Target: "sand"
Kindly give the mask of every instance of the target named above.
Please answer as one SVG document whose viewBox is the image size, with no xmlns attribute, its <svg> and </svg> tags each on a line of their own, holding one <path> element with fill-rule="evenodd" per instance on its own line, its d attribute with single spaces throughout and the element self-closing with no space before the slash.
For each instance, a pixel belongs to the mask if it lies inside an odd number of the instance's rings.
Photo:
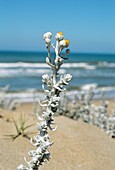
<svg viewBox="0 0 115 170">
<path fill-rule="evenodd" d="M 111 139 L 104 131 L 102 131 L 97 127 L 88 124 L 81 121 L 75 121 L 63 116 L 59 116 L 54 118 L 58 126 L 58 128 L 55 132 L 49 131 L 51 139 L 54 143 L 50 149 L 51 154 L 51 158 L 49 162 L 46 163 L 39 169 L 44 170 L 115 170 L 115 139 Z M 28 132 L 37 132 L 36 127 L 36 119 L 34 113 L 33 115 L 33 110 L 34 106 L 28 104 L 19 106 L 17 110 L 12 112 L 3 110 L 1 108 L 0 113 L 1 116 L 0 121 L 0 170 L 16 170 L 16 168 L 19 164 L 24 163 L 24 155 L 28 160 L 30 159 L 27 153 L 29 150 L 34 149 L 30 144 L 28 139 L 21 136 L 13 140 L 9 139 L 4 135 L 16 134 L 16 130 L 12 121 L 12 115 L 15 120 L 19 120 L 20 114 L 25 114 L 26 119 L 28 119 L 27 124 L 35 124 L 26 131 Z M 113 106 L 112 100 L 111 105 Z"/>
</svg>

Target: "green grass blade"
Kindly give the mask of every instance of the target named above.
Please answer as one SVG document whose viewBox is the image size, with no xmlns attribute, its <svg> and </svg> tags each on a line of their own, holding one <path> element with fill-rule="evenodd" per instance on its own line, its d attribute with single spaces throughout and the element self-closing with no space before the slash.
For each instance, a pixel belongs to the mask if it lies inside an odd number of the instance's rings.
<svg viewBox="0 0 115 170">
<path fill-rule="evenodd" d="M 12 119 L 15 126 L 16 130 L 19 135 L 20 131 L 16 122 L 12 116 Z"/>
</svg>

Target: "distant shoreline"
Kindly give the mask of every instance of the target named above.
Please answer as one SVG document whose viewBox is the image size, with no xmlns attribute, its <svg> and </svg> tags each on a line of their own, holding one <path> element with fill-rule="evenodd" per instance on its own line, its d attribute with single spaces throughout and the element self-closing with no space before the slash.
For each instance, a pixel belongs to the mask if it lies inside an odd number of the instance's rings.
<svg viewBox="0 0 115 170">
<path fill-rule="evenodd" d="M 13 93 L 9 92 L 5 93 L 5 101 L 12 100 L 13 102 L 13 100 L 17 103 L 28 103 L 37 102 L 38 100 L 42 100 L 40 101 L 44 100 L 45 96 L 43 92 L 41 91 L 29 90 L 31 91 L 27 90 L 29 91 L 11 92 Z M 85 94 L 86 93 L 88 93 L 88 90 L 81 91 L 79 90 L 71 90 L 66 92 L 64 93 L 65 92 L 60 93 L 63 94 L 61 95 L 66 94 L 69 99 L 72 100 L 74 99 L 75 95 L 78 95 L 79 96 L 81 92 Z M 115 88 L 114 91 L 105 91 L 104 94 L 106 95 L 104 95 L 106 100 L 110 99 L 114 99 L 115 97 Z M 94 94 L 95 92 L 93 99 L 98 100 L 102 98 L 102 92 L 104 91 L 100 90 L 94 90 Z"/>
<path fill-rule="evenodd" d="M 45 51 L 39 51 L 35 50 L 37 51 L 22 50 L 2 50 L 1 48 L 0 53 L 35 53 L 33 54 L 37 53 L 35 54 L 42 53 L 43 53 L 47 55 L 47 51 L 43 50 Z M 115 53 L 111 52 L 95 52 L 97 51 L 93 52 L 83 52 L 73 51 L 69 54 L 71 55 L 72 54 L 77 54 L 77 55 L 81 54 L 79 55 L 84 54 L 86 54 L 93 55 L 91 54 L 96 55 L 115 55 Z M 51 52 L 51 54 L 54 54 L 54 52 Z"/>
</svg>

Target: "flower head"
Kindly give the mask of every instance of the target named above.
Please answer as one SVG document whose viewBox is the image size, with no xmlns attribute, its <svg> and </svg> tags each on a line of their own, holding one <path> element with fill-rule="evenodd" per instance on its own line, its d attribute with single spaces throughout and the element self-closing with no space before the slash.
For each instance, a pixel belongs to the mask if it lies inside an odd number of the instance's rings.
<svg viewBox="0 0 115 170">
<path fill-rule="evenodd" d="M 61 40 L 60 42 L 60 46 L 63 48 L 67 48 L 69 46 L 70 42 L 69 40 L 65 39 L 66 40 Z"/>
<path fill-rule="evenodd" d="M 64 36 L 62 32 L 58 32 L 55 37 L 57 41 L 58 40 L 60 41 L 64 39 Z"/>
<path fill-rule="evenodd" d="M 69 82 L 72 78 L 72 75 L 68 74 L 64 75 L 64 77 L 65 81 Z"/>
<path fill-rule="evenodd" d="M 51 39 L 52 37 L 52 33 L 50 32 L 48 32 L 43 35 L 44 40 L 47 38 Z"/>
<path fill-rule="evenodd" d="M 47 75 L 49 74 L 44 74 L 42 77 L 42 82 L 46 83 L 47 84 L 50 79 L 51 78 Z"/>
<path fill-rule="evenodd" d="M 64 85 L 68 85 L 69 83 L 70 80 L 71 82 L 72 76 L 69 74 L 67 74 L 63 76 L 60 78 L 62 84 Z"/>
<path fill-rule="evenodd" d="M 47 45 L 50 45 L 52 36 L 51 32 L 48 32 L 44 34 L 43 37 Z"/>
</svg>

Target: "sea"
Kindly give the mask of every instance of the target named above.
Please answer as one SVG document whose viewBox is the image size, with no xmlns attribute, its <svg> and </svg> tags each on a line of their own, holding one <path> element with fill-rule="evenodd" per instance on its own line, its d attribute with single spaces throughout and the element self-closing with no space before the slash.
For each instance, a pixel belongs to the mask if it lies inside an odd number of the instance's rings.
<svg viewBox="0 0 115 170">
<path fill-rule="evenodd" d="M 0 54 L 0 88 L 1 90 L 8 86 L 8 93 L 9 97 L 18 95 L 23 96 L 27 96 L 24 98 L 28 98 L 28 94 L 32 93 L 36 91 L 43 92 L 42 87 L 42 76 L 43 74 L 47 74 L 51 75 L 51 71 L 49 67 L 46 63 L 45 61 L 47 56 L 47 52 L 28 52 L 8 51 L 1 51 Z M 98 91 L 105 91 L 107 97 L 110 98 L 114 98 L 115 96 L 115 54 L 111 54 L 81 53 L 70 53 L 69 55 L 69 59 L 64 61 L 64 62 L 59 72 L 61 74 L 71 74 L 73 77 L 71 82 L 67 89 L 69 91 L 90 90 L 88 89 L 92 88 Z M 56 57 L 55 56 L 52 52 L 52 58 Z"/>
</svg>

